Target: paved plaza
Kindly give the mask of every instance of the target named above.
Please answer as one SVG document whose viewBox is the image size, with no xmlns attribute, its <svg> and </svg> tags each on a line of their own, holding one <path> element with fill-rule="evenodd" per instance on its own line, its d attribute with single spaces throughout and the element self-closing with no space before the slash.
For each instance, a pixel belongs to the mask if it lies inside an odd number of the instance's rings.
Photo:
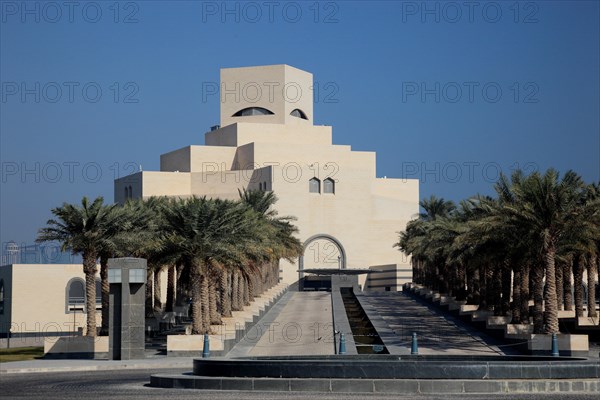
<svg viewBox="0 0 600 400">
<path fill-rule="evenodd" d="M 327 355 L 334 354 L 331 296 L 329 292 L 302 292 L 290 291 L 258 322 L 255 328 L 251 329 L 229 354 L 228 357 L 253 356 L 308 355 Z"/>
</svg>

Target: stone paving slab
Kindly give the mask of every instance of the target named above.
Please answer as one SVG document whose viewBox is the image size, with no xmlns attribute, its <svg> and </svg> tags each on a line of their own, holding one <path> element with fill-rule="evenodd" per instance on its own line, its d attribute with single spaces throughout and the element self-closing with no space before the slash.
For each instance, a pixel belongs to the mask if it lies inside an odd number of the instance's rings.
<svg viewBox="0 0 600 400">
<path fill-rule="evenodd" d="M 325 355 L 334 354 L 333 335 L 333 330 L 330 292 L 287 292 L 285 305 L 281 308 L 276 306 L 278 312 L 277 316 L 271 315 L 270 319 L 258 323 L 256 328 L 252 329 L 240 343 L 238 349 L 234 348 L 230 355 L 270 356 L 283 355 Z M 241 350 L 242 346 L 247 347 Z"/>
</svg>

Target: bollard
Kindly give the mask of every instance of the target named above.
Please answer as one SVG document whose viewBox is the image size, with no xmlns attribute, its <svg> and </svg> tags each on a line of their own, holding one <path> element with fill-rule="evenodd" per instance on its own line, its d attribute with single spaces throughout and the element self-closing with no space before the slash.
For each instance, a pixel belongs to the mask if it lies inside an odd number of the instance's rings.
<svg viewBox="0 0 600 400">
<path fill-rule="evenodd" d="M 209 342 L 209 338 L 208 334 L 204 334 L 204 342 L 203 347 L 202 358 L 209 358 L 210 356 Z"/>
<path fill-rule="evenodd" d="M 558 342 L 556 333 L 553 333 L 552 336 L 552 346 L 551 353 L 552 351 L 552 356 L 557 357 L 559 356 Z"/>
<path fill-rule="evenodd" d="M 416 332 L 413 332 L 412 335 L 411 351 L 411 355 L 418 355 L 418 351 L 417 336 Z"/>
<path fill-rule="evenodd" d="M 341 333 L 340 336 L 340 341 L 339 350 L 338 354 L 346 354 L 346 346 L 345 337 L 344 333 Z"/>
</svg>

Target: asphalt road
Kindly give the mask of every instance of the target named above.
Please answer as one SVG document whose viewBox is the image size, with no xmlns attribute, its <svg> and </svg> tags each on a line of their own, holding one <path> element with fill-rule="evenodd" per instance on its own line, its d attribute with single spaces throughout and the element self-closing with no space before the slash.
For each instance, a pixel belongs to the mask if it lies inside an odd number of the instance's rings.
<svg viewBox="0 0 600 400">
<path fill-rule="evenodd" d="M 228 399 L 236 400 L 306 399 L 324 400 L 335 399 L 431 399 L 491 400 L 496 399 L 542 400 L 577 399 L 597 399 L 597 394 L 544 394 L 526 395 L 522 394 L 508 395 L 471 395 L 403 396 L 397 394 L 391 395 L 341 393 L 337 394 L 321 393 L 241 392 L 232 391 L 226 392 L 204 391 L 184 389 L 161 389 L 148 387 L 149 376 L 154 373 L 181 373 L 185 370 L 129 370 L 86 372 L 8 374 L 0 375 L 0 396 L 1 400 L 14 399 L 95 399 L 136 399 L 145 400 L 153 398 L 174 400 L 179 399 L 209 399 L 213 400 Z"/>
</svg>

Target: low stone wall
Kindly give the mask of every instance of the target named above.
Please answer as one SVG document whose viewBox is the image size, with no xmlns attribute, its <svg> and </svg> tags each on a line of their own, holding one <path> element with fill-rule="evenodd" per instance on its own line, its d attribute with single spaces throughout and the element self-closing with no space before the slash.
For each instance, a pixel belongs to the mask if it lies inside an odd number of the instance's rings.
<svg viewBox="0 0 600 400">
<path fill-rule="evenodd" d="M 202 354 L 204 343 L 204 335 L 167 335 L 167 349 L 171 354 L 178 353 L 189 355 L 193 353 L 192 355 L 198 356 Z M 224 347 L 221 335 L 209 335 L 209 347 L 211 352 L 216 351 L 223 351 Z"/>
<path fill-rule="evenodd" d="M 589 343 L 587 335 L 562 334 L 558 334 L 557 338 L 559 353 L 566 356 L 587 356 L 589 353 Z M 547 354 L 549 349 L 552 347 L 552 336 L 543 334 L 532 334 L 528 336 L 528 349 L 530 353 L 535 355 L 540 354 Z"/>
<path fill-rule="evenodd" d="M 108 358 L 109 344 L 109 336 L 90 337 L 84 336 L 72 336 L 74 337 L 45 338 L 44 343 L 44 358 L 72 358 L 95 359 L 104 359 Z"/>
<path fill-rule="evenodd" d="M 271 308 L 288 290 L 288 285 L 279 289 L 275 288 L 269 289 L 277 292 L 268 300 L 257 298 L 260 304 L 252 304 L 243 311 L 235 311 L 233 316 L 238 315 L 225 324 L 216 326 L 210 326 L 214 334 L 209 335 L 210 356 L 225 356 L 244 336 Z M 204 335 L 167 335 L 167 355 L 177 357 L 201 356 L 203 351 L 204 341 Z"/>
</svg>

